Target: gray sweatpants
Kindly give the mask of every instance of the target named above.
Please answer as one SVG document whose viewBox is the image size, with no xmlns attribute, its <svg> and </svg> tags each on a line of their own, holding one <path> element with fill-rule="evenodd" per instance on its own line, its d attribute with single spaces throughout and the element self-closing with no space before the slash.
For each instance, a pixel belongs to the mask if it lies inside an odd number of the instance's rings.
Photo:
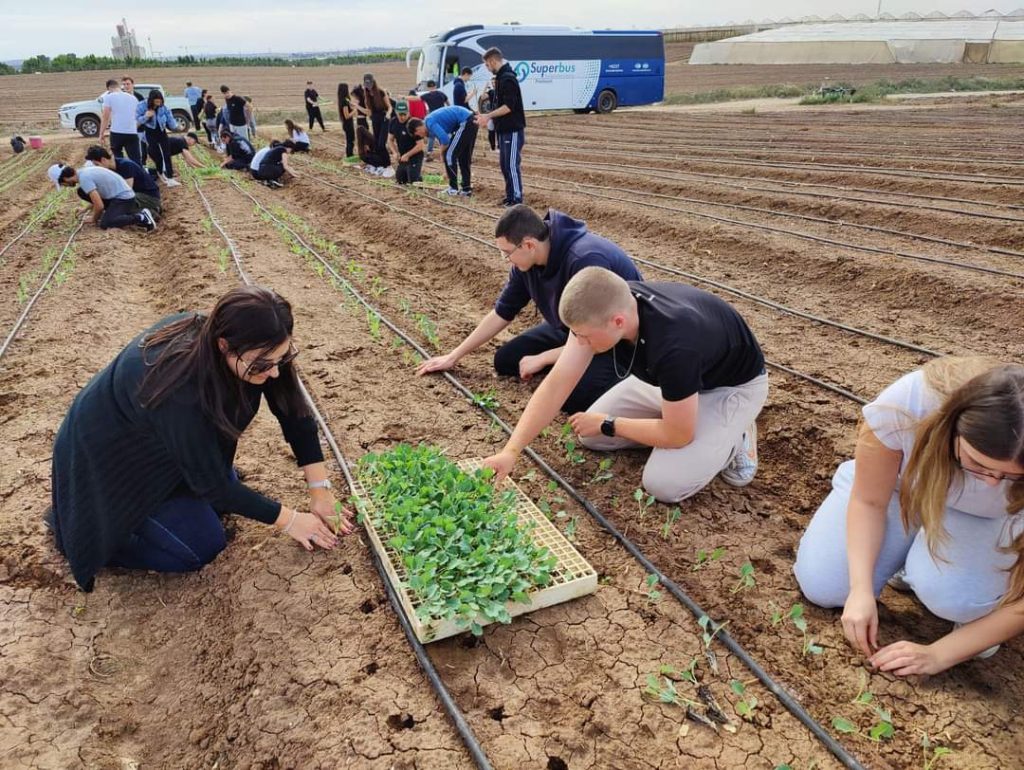
<svg viewBox="0 0 1024 770">
<path fill-rule="evenodd" d="M 699 392 L 697 422 L 694 438 L 686 447 L 674 449 L 654 448 L 645 466 L 642 483 L 647 492 L 661 502 L 674 503 L 692 496 L 705 487 L 730 461 L 748 426 L 755 421 L 768 396 L 768 376 L 764 374 L 738 387 L 723 387 Z M 598 399 L 587 411 L 628 418 L 660 418 L 662 414 L 662 398 L 660 389 L 633 376 L 629 376 Z M 581 443 L 589 449 L 603 451 L 643 446 L 627 439 L 599 435 L 582 439 Z"/>
<path fill-rule="evenodd" d="M 949 538 L 937 560 L 930 555 L 923 530 L 905 532 L 901 521 L 898 494 L 894 492 L 888 507 L 885 533 L 873 574 L 873 587 L 877 598 L 888 579 L 903 567 L 906 571 L 906 580 L 922 603 L 936 616 L 958 623 L 968 623 L 992 612 L 1007 589 L 1010 568 L 1016 557 L 998 550 L 1011 543 L 1014 536 L 1024 531 L 1024 516 L 982 517 L 947 508 L 944 521 Z M 794 571 L 802 592 L 809 601 L 823 607 L 843 607 L 850 591 L 846 547 L 846 517 L 854 478 L 854 461 L 841 464 L 833 477 L 833 488 L 812 519 L 799 545 Z"/>
</svg>

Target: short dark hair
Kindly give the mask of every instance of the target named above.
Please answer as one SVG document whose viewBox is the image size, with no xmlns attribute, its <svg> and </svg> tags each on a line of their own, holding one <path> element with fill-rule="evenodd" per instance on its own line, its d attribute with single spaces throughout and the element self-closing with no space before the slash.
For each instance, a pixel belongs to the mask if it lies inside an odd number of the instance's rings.
<svg viewBox="0 0 1024 770">
<path fill-rule="evenodd" d="M 234 133 L 229 129 L 224 128 L 220 132 L 220 136 L 223 137 L 227 136 L 228 137 L 233 137 Z"/>
<path fill-rule="evenodd" d="M 425 126 L 424 121 L 418 118 L 410 118 L 406 124 L 406 129 L 407 133 L 412 134 L 422 126 Z"/>
<path fill-rule="evenodd" d="M 192 86 L 192 82 L 190 81 L 186 81 L 186 86 L 190 87 Z"/>
<path fill-rule="evenodd" d="M 220 91 L 222 94 L 226 93 L 231 90 L 230 89 L 227 85 L 221 85 L 220 87 Z"/>
<path fill-rule="evenodd" d="M 497 222 L 495 229 L 495 238 L 503 237 L 517 246 L 522 244 L 525 237 L 532 237 L 539 241 L 547 241 L 549 237 L 549 227 L 539 215 L 531 208 L 523 204 L 518 204 L 508 209 Z"/>
<path fill-rule="evenodd" d="M 435 80 L 428 80 L 426 84 L 428 88 L 431 87 L 436 87 L 436 84 L 437 85 Z"/>
<path fill-rule="evenodd" d="M 271 140 L 269 144 L 270 149 L 271 148 L 275 148 L 281 145 L 282 143 L 278 140 Z"/>
<path fill-rule="evenodd" d="M 119 85 L 118 81 L 115 79 L 108 79 L 106 82 L 106 86 L 108 89 Z"/>
<path fill-rule="evenodd" d="M 463 67 L 461 71 L 462 76 L 463 75 L 468 75 L 466 74 L 472 75 L 473 71 L 474 70 L 470 67 Z"/>
<path fill-rule="evenodd" d="M 76 171 L 75 168 L 69 165 L 64 165 L 61 169 L 59 177 L 60 180 L 70 179 L 76 175 Z"/>
<path fill-rule="evenodd" d="M 93 145 L 88 147 L 85 154 L 85 159 L 94 162 L 103 159 L 111 160 L 112 156 L 111 154 L 103 145 Z"/>
<path fill-rule="evenodd" d="M 296 146 L 295 142 L 291 139 L 287 139 L 280 143 L 280 145 L 290 150 L 294 150 Z"/>
<path fill-rule="evenodd" d="M 496 47 L 489 47 L 483 54 L 481 59 L 486 60 L 494 58 L 503 59 L 504 57 L 501 50 Z"/>
<path fill-rule="evenodd" d="M 133 77 L 129 75 L 125 75 L 121 77 L 122 81 L 126 81 L 131 82 L 134 86 L 134 82 L 135 82 Z"/>
<path fill-rule="evenodd" d="M 191 138 L 198 143 L 199 142 L 199 138 L 196 132 L 192 131 L 192 132 L 187 132 L 186 137 Z"/>
</svg>

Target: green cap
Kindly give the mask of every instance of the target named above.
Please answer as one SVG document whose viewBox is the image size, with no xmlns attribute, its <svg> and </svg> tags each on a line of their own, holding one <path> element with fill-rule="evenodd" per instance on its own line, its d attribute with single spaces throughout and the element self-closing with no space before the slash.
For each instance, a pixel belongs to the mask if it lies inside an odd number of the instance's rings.
<svg viewBox="0 0 1024 770">
<path fill-rule="evenodd" d="M 408 114 L 408 102 L 405 100 L 398 100 L 395 104 L 395 109 L 396 113 L 401 115 Z"/>
</svg>

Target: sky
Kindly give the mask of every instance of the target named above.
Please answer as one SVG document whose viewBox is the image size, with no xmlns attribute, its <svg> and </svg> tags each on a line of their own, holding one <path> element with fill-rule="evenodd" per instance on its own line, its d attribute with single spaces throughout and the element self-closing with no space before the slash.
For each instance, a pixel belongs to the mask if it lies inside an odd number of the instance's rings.
<svg viewBox="0 0 1024 770">
<path fill-rule="evenodd" d="M 125 15 L 143 47 L 151 37 L 154 49 L 162 56 L 199 55 L 216 53 L 351 50 L 366 47 L 409 47 L 423 41 L 430 34 L 467 23 L 497 24 L 514 21 L 526 24 L 560 24 L 596 28 L 670 28 L 785 17 L 876 14 L 879 0 L 717 0 L 713 3 L 690 0 L 557 0 L 517 0 L 513 3 L 474 3 L 463 0 L 427 0 L 421 4 L 395 0 L 204 0 L 168 0 L 152 3 L 129 4 L 107 0 L 45 0 L 38 4 L 6 0 L 0 31 L 0 61 L 63 53 L 109 55 L 114 26 Z M 1000 4 L 991 0 L 881 0 L 881 10 L 898 16 L 911 10 L 924 14 L 935 9 L 950 14 L 964 9 L 977 13 L 993 8 L 1006 13 L 1024 5 L 1024 0 Z"/>
</svg>

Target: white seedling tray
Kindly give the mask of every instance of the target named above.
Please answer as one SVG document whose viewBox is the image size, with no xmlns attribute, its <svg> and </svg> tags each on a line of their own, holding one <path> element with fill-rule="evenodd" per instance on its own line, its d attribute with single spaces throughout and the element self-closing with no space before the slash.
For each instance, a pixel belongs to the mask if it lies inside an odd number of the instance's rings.
<svg viewBox="0 0 1024 770">
<path fill-rule="evenodd" d="M 528 603 L 508 602 L 506 607 L 510 615 L 514 617 L 593 593 L 597 590 L 597 573 L 515 482 L 506 478 L 499 488 L 514 491 L 516 499 L 516 514 L 521 525 L 533 523 L 533 539 L 536 544 L 547 547 L 557 560 L 548 586 L 530 591 Z M 391 536 L 377 531 L 372 520 L 374 502 L 357 480 L 353 493 L 366 502 L 368 510 L 363 524 L 374 548 L 381 557 L 388 577 L 400 600 L 419 640 L 425 643 L 439 640 L 467 631 L 470 623 L 451 620 L 421 621 L 416 612 L 418 606 L 407 585 L 407 573 L 399 555 L 385 543 Z M 482 467 L 479 460 L 466 460 L 458 463 L 460 470 L 471 472 Z M 494 622 L 481 616 L 475 621 L 482 626 Z"/>
</svg>

